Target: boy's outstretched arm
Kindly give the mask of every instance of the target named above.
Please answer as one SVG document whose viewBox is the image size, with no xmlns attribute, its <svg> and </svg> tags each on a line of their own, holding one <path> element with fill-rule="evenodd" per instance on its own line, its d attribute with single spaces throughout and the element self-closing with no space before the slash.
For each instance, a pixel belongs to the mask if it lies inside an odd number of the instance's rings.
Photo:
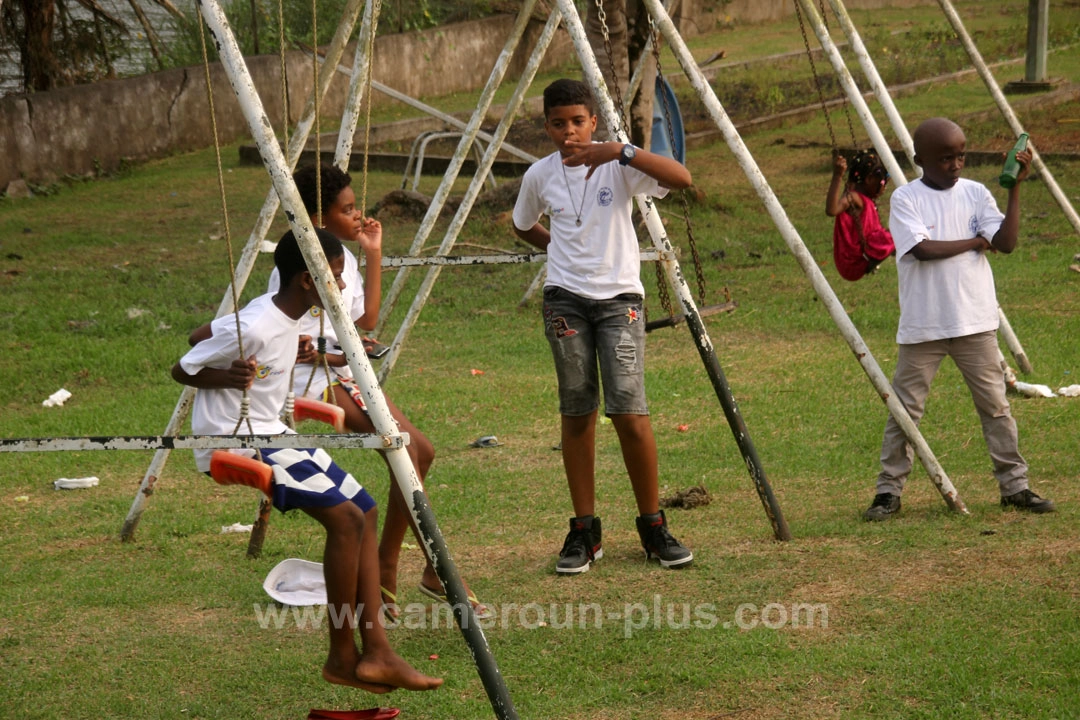
<svg viewBox="0 0 1080 720">
<path fill-rule="evenodd" d="M 1032 156 L 1030 149 L 1026 148 L 1021 152 L 1017 153 L 1016 158 L 1021 167 L 1017 177 L 1017 182 L 1009 189 L 1004 221 L 999 229 L 995 234 L 991 242 L 993 248 L 1004 253 L 1011 253 L 1016 247 L 1018 236 L 1020 211 L 1019 206 L 1019 190 L 1021 182 L 1029 175 Z"/>
<path fill-rule="evenodd" d="M 686 189 L 692 184 L 692 178 L 688 169 L 676 160 L 636 147 L 636 155 L 628 165 L 655 179 L 662 186 L 669 189 Z M 567 142 L 565 147 L 573 153 L 563 159 L 564 164 L 571 167 L 585 165 L 591 169 L 586 177 L 590 177 L 594 168 L 605 163 L 619 160 L 624 143 L 615 142 L 595 143 L 585 143 Z"/>
<path fill-rule="evenodd" d="M 173 379 L 180 383 L 199 389 L 229 389 L 244 390 L 250 388 L 256 375 L 257 361 L 253 355 L 246 360 L 238 358 L 233 361 L 230 367 L 225 369 L 209 368 L 204 368 L 194 375 L 187 373 L 178 361 L 174 366 L 171 372 Z"/>
</svg>

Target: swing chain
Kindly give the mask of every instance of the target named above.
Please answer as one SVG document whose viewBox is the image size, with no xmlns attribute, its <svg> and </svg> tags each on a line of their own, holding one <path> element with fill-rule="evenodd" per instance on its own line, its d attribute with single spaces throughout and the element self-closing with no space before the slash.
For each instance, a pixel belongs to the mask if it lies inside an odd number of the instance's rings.
<svg viewBox="0 0 1080 720">
<path fill-rule="evenodd" d="M 818 74 L 806 31 L 802 12 L 799 0 L 794 0 L 795 12 L 811 69 L 813 78 L 825 120 L 832 147 L 834 150 L 838 147 L 824 95 L 822 85 Z"/>
<path fill-rule="evenodd" d="M 629 126 L 626 117 L 627 110 L 623 96 L 615 64 L 606 12 L 603 4 L 605 0 L 594 0 L 597 11 L 597 17 L 600 23 L 605 52 L 607 56 L 612 87 L 608 89 L 610 93 L 613 89 L 614 94 L 619 126 L 609 130 L 609 134 L 613 137 L 618 130 L 622 130 L 626 137 L 630 138 Z"/>
<path fill-rule="evenodd" d="M 706 285 L 703 268 L 692 226 L 685 188 L 679 192 L 679 198 L 687 234 L 687 238 L 695 270 L 698 294 L 698 303 L 704 306 L 706 295 Z M 660 40 L 653 17 L 648 15 L 649 31 L 658 77 L 662 79 L 664 75 L 662 68 L 660 48 Z M 663 92 L 660 99 L 665 119 L 665 126 L 670 147 L 674 149 L 676 145 L 671 110 L 667 93 Z M 671 314 L 670 301 L 665 309 Z"/>
<path fill-rule="evenodd" d="M 221 203 L 224 241 L 227 249 L 230 277 L 230 287 L 233 304 L 233 310 L 236 326 L 239 358 L 246 358 L 243 343 L 239 310 L 239 297 L 236 280 L 234 255 L 232 246 L 219 136 L 213 99 L 213 86 L 210 71 L 203 21 L 201 17 L 198 24 L 208 106 L 214 145 L 219 191 Z M 232 434 L 237 433 L 242 424 L 246 423 L 250 434 L 254 434 L 249 415 L 250 400 L 246 388 L 242 391 L 240 413 Z"/>
<path fill-rule="evenodd" d="M 289 148 L 289 128 L 290 112 L 286 55 L 285 48 L 285 41 L 283 0 L 278 0 L 279 46 L 283 120 L 282 125 L 283 140 L 281 145 L 285 148 Z"/>
<path fill-rule="evenodd" d="M 373 66 L 373 57 L 377 25 L 381 10 L 382 0 L 374 0 L 372 5 L 370 33 L 364 40 L 367 59 L 363 90 L 364 98 L 366 102 L 366 111 L 361 193 L 359 197 L 361 212 L 367 214 L 367 193 L 369 162 L 372 99 L 371 95 Z"/>
<path fill-rule="evenodd" d="M 848 101 L 846 93 L 842 93 L 841 97 L 844 114 L 851 138 L 853 148 L 858 146 L 850 110 L 848 106 Z M 825 0 L 819 0 L 819 9 L 823 24 L 828 33 L 829 29 L 828 17 L 825 5 Z"/>
</svg>

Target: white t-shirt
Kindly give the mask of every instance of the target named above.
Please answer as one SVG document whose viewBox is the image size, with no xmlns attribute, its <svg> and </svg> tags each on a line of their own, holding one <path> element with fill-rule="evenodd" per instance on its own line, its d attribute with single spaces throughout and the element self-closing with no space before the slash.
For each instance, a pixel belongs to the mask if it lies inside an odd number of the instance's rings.
<svg viewBox="0 0 1080 720">
<path fill-rule="evenodd" d="M 345 287 L 341 292 L 344 305 L 348 311 L 351 320 L 355 321 L 365 314 L 365 296 L 362 275 L 357 257 L 346 249 L 344 254 L 345 268 L 342 276 L 345 282 Z M 296 396 L 303 396 L 306 387 L 308 397 L 320 398 L 327 385 L 327 376 L 323 367 L 305 363 L 295 365 L 293 391 Z M 324 310 L 314 305 L 300 321 L 300 334 L 309 335 L 316 343 L 322 327 L 322 335 L 326 340 L 327 351 L 341 353 L 337 335 L 328 315 L 322 324 L 319 319 Z M 276 294 L 280 285 L 280 276 L 276 267 L 272 271 L 268 284 L 268 292 Z M 329 369 L 339 377 L 351 377 L 351 369 L 346 365 Z M 309 377 L 312 382 L 308 388 Z"/>
<path fill-rule="evenodd" d="M 257 376 L 248 392 L 251 429 L 254 434 L 278 434 L 292 432 L 279 417 L 288 391 L 289 377 L 296 357 L 300 323 L 282 312 L 272 300 L 273 294 L 268 293 L 253 300 L 239 313 L 244 352 L 257 360 Z M 179 360 L 184 372 L 194 375 L 205 368 L 226 369 L 239 355 L 236 316 L 228 313 L 212 322 L 212 336 L 194 346 Z M 240 414 L 242 392 L 234 389 L 200 389 L 196 394 L 192 414 L 192 431 L 200 435 L 232 435 Z M 208 472 L 212 450 L 194 450 L 199 471 Z M 248 435 L 247 422 L 236 433 Z M 253 457 L 255 451 L 236 451 Z"/>
<path fill-rule="evenodd" d="M 640 277 L 640 252 L 631 214 L 633 196 L 641 193 L 662 199 L 668 192 L 655 179 L 633 168 L 610 162 L 597 166 L 586 184 L 587 166 L 565 167 L 558 151 L 533 164 L 525 173 L 513 213 L 513 224 L 522 231 L 533 227 L 542 215 L 549 215 L 551 240 L 548 250 L 547 286 L 557 286 L 588 298 L 607 299 L 625 293 L 645 294 Z M 580 214 L 581 226 L 575 224 Z"/>
<path fill-rule="evenodd" d="M 982 184 L 961 178 L 951 189 L 936 190 L 917 180 L 895 190 L 891 197 L 889 227 L 896 246 L 900 308 L 901 312 L 897 336 L 897 343 L 910 344 L 963 336 L 997 329 L 999 320 L 993 273 L 986 253 L 972 250 L 949 258 L 922 261 L 909 253 L 921 240 L 958 241 L 981 236 L 991 241 L 1005 219 L 989 190 Z"/>
</svg>

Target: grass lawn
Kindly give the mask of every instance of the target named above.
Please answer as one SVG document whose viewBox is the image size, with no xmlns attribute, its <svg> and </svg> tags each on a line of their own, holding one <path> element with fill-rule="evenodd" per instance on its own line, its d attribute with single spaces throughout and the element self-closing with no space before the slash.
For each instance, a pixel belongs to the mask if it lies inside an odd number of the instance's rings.
<svg viewBox="0 0 1080 720">
<path fill-rule="evenodd" d="M 1080 398 L 1012 398 L 1034 490 L 1057 501 L 1058 513 L 1040 517 L 1002 511 L 974 409 L 955 366 L 944 363 L 921 430 L 971 511 L 967 517 L 950 513 L 918 465 L 896 520 L 868 525 L 859 517 L 872 498 L 885 410 L 725 144 L 691 149 L 687 163 L 699 192 L 689 208 L 711 304 L 734 299 L 737 310 L 706 319 L 709 334 L 794 539 L 777 543 L 686 326 L 651 333 L 646 383 L 658 442 L 663 496 L 703 483 L 713 499 L 707 506 L 667 511 L 673 532 L 695 551 L 693 567 L 670 573 L 643 562 L 634 526 L 634 503 L 611 424 L 598 428 L 597 485 L 606 556 L 582 577 L 558 578 L 552 568 L 571 513 L 561 461 L 555 381 L 536 299 L 518 308 L 535 266 L 446 267 L 384 390 L 437 447 L 427 491 L 459 570 L 498 617 L 485 631 L 520 718 L 542 718 L 1071 718 L 1080 706 L 1080 473 L 1077 468 Z M 423 560 L 411 537 L 400 568 L 399 597 L 407 622 L 390 632 L 396 651 L 419 668 L 447 680 L 436 692 L 379 697 L 327 684 L 319 676 L 326 645 L 325 617 L 279 613 L 260 585 L 269 571 L 284 558 L 321 559 L 322 530 L 303 514 L 274 515 L 261 559 L 246 559 L 247 535 L 221 533 L 222 526 L 253 521 L 258 501 L 251 490 L 217 487 L 181 451 L 172 455 L 131 543 L 117 536 L 151 456 L 141 451 L 0 454 L 0 718 L 302 718 L 312 708 L 402 707 L 402 718 L 485 718 L 494 715 L 461 634 L 416 591 Z M 187 333 L 214 314 L 229 277 L 212 149 L 140 165 L 115 176 L 64 185 L 26 201 L 0 200 L 0 437 L 154 435 L 164 430 L 180 392 L 167 373 L 186 348 Z M 1080 382 L 1079 273 L 1069 270 L 1080 241 L 1041 180 L 1023 184 L 1020 246 L 1012 255 L 992 257 L 999 299 L 1035 368 L 1025 380 L 1058 388 Z M 831 168 L 827 130 L 819 118 L 744 138 L 759 166 L 887 377 L 892 375 L 898 311 L 894 262 L 855 284 L 840 280 L 830 259 L 832 224 L 822 211 Z M 910 127 L 933 115 L 949 115 L 966 127 L 971 150 L 1008 150 L 1011 134 L 977 77 L 927 85 L 896 101 Z M 264 169 L 240 165 L 234 146 L 223 153 L 233 247 L 243 246 L 269 185 Z M 802 48 L 794 21 L 767 27 L 726 26 L 694 41 L 695 55 L 724 47 L 755 57 Z M 1075 100 L 1062 106 L 1036 102 L 1017 112 L 1041 152 L 1077 152 L 1080 115 Z M 521 252 L 504 207 L 475 210 L 458 243 Z M 958 4 L 986 39 L 1022 27 L 1026 1 Z M 937 7 L 851 14 L 884 39 L 892 31 L 943 27 Z M 388 479 L 382 462 L 368 450 L 333 452 L 385 505 Z M 417 219 L 386 215 L 386 254 L 403 254 L 416 234 Z M 1080 201 L 1080 160 L 1056 157 L 1046 162 L 1074 206 Z M 693 276 L 681 210 L 673 198 L 660 208 L 686 272 Z M 1080 82 L 1076 49 L 1051 55 L 1051 75 Z M 397 174 L 371 173 L 367 206 L 401 184 Z M 1054 1 L 1050 23 L 1079 27 L 1077 3 Z M 995 164 L 966 170 L 1004 202 Z M 91 490 L 55 491 L 53 480 L 94 475 L 102 482 Z M 263 292 L 272 262 L 263 257 L 245 291 L 245 301 Z M 384 340 L 397 329 L 423 273 L 414 272 Z M 652 267 L 644 268 L 651 317 L 661 317 Z M 41 401 L 62 386 L 74 395 L 62 408 L 42 408 Z M 493 433 L 502 445 L 478 450 L 468 443 Z M 724 102 L 724 78 L 713 81 Z"/>
</svg>

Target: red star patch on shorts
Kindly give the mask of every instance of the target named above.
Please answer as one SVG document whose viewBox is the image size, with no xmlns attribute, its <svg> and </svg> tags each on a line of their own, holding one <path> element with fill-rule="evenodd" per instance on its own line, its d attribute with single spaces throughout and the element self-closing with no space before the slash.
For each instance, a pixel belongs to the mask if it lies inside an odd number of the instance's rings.
<svg viewBox="0 0 1080 720">
<path fill-rule="evenodd" d="M 632 324 L 639 319 L 639 315 L 638 311 L 634 308 L 629 308 L 626 315 L 628 318 L 628 324 Z"/>
</svg>

